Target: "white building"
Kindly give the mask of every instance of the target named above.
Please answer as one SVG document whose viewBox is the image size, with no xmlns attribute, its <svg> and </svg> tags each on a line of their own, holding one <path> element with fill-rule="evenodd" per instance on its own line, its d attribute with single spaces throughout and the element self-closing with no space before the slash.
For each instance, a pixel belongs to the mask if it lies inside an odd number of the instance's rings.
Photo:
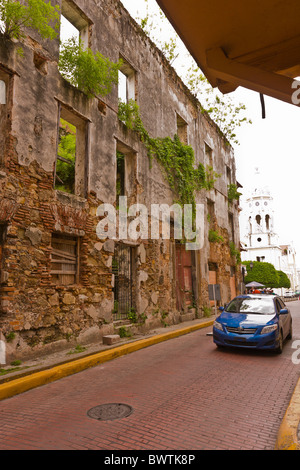
<svg viewBox="0 0 300 470">
<path fill-rule="evenodd" d="M 242 261 L 258 261 L 271 263 L 276 269 L 285 272 L 291 281 L 291 289 L 295 290 L 299 288 L 299 278 L 297 273 L 296 258 L 296 253 L 292 244 L 287 244 L 283 245 L 279 243 L 279 238 L 276 232 L 274 222 L 275 218 L 274 203 L 273 198 L 268 187 L 264 184 L 257 168 L 254 180 L 254 188 L 243 205 L 243 213 L 242 217 L 244 225 L 244 233 L 240 234 L 246 251 L 242 252 Z"/>
</svg>

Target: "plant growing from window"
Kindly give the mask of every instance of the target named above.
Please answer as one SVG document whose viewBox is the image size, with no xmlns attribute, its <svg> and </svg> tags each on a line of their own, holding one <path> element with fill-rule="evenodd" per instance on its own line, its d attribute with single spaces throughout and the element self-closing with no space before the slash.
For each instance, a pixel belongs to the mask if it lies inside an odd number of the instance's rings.
<svg viewBox="0 0 300 470">
<path fill-rule="evenodd" d="M 60 130 L 59 128 L 60 137 L 58 149 L 58 157 L 56 167 L 56 189 L 73 194 L 75 187 L 75 172 L 76 150 L 76 127 L 61 118 L 60 125 Z"/>
<path fill-rule="evenodd" d="M 40 0 L 26 0 L 24 4 L 14 0 L 0 0 L 0 33 L 4 39 L 10 39 L 23 40 L 26 36 L 24 29 L 29 28 L 36 30 L 43 39 L 54 39 L 58 34 L 60 19 L 60 9 L 58 5 L 53 7 L 50 1 Z"/>
<path fill-rule="evenodd" d="M 238 192 L 237 185 L 235 184 L 231 184 L 229 185 L 228 186 L 228 199 L 229 203 L 231 203 L 235 200 L 239 200 L 240 196 L 242 196 L 242 193 Z"/>
<path fill-rule="evenodd" d="M 98 52 L 94 53 L 90 48 L 85 49 L 82 41 L 72 38 L 62 44 L 60 52 L 59 67 L 60 72 L 63 78 L 86 94 L 90 98 L 99 95 L 104 96 L 111 92 L 113 85 L 118 83 L 118 72 L 121 65 L 121 61 L 114 63 Z"/>
</svg>

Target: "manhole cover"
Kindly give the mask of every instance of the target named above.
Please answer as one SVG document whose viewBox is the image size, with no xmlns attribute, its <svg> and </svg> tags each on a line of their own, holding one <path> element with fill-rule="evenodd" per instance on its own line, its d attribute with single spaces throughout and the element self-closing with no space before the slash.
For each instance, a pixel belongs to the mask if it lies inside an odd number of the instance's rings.
<svg viewBox="0 0 300 470">
<path fill-rule="evenodd" d="M 132 414 L 133 408 L 128 405 L 124 404 L 113 403 L 111 404 L 104 404 L 93 408 L 86 413 L 90 418 L 95 419 L 101 421 L 110 421 L 120 419 L 127 417 Z"/>
</svg>

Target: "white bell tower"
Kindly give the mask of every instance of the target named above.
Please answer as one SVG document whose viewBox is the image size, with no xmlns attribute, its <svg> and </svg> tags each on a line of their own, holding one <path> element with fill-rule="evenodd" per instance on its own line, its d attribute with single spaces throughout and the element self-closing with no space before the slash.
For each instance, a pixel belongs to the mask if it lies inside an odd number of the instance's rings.
<svg viewBox="0 0 300 470">
<path fill-rule="evenodd" d="M 248 247 L 253 248 L 264 248 L 276 245 L 278 244 L 278 237 L 274 230 L 274 217 L 273 200 L 269 188 L 264 185 L 258 168 L 257 167 L 254 179 L 254 189 L 250 197 L 246 201 L 246 206 L 245 211 L 248 216 L 248 230 L 247 228 Z"/>
</svg>

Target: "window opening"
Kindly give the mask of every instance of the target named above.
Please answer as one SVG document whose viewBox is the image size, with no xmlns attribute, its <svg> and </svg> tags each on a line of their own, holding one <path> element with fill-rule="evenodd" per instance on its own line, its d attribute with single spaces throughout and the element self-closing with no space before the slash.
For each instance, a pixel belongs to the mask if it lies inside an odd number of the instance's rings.
<svg viewBox="0 0 300 470">
<path fill-rule="evenodd" d="M 208 199 L 207 202 L 208 215 L 207 217 L 208 221 L 211 226 L 214 224 L 215 214 L 215 203 L 212 201 Z"/>
<path fill-rule="evenodd" d="M 61 18 L 61 34 L 60 39 L 61 37 L 61 42 L 65 42 L 71 40 L 69 39 L 75 38 L 77 44 L 78 42 L 79 44 L 80 35 L 80 31 L 66 18 L 62 15 Z"/>
<path fill-rule="evenodd" d="M 52 281 L 57 285 L 71 285 L 79 283 L 79 248 L 80 246 L 78 237 L 70 237 L 57 234 L 53 234 L 51 246 L 52 246 L 51 257 L 51 273 Z"/>
<path fill-rule="evenodd" d="M 0 80 L 0 105 L 6 105 L 6 83 L 2 80 Z"/>
<path fill-rule="evenodd" d="M 229 213 L 229 223 L 230 233 L 231 241 L 234 241 L 235 236 L 233 235 L 235 235 L 234 228 L 234 217 L 232 213 Z"/>
<path fill-rule="evenodd" d="M 213 167 L 213 152 L 212 148 L 210 148 L 205 142 L 205 149 L 206 163 L 208 166 Z"/>
<path fill-rule="evenodd" d="M 0 166 L 3 166 L 5 158 L 5 152 L 7 137 L 9 132 L 8 130 L 8 126 L 10 118 L 10 110 L 11 106 L 10 99 L 10 86 L 12 83 L 13 78 L 7 73 L 4 70 L 0 69 Z"/>
<path fill-rule="evenodd" d="M 119 98 L 123 103 L 127 103 L 128 102 L 127 95 L 127 78 L 125 74 L 121 71 L 119 71 L 119 83 L 118 87 L 119 93 Z"/>
<path fill-rule="evenodd" d="M 55 189 L 74 194 L 75 192 L 75 172 L 76 150 L 76 127 L 61 118 L 59 125 L 59 142 L 57 159 L 56 170 L 56 182 Z"/>
<path fill-rule="evenodd" d="M 226 166 L 226 173 L 228 185 L 230 185 L 232 182 L 232 178 L 231 171 L 230 167 Z"/>
<path fill-rule="evenodd" d="M 270 230 L 270 216 L 268 215 L 267 214 L 265 218 L 266 222 L 266 229 L 269 230 Z"/>
<path fill-rule="evenodd" d="M 90 22 L 86 16 L 79 9 L 72 1 L 68 0 L 62 0 L 61 17 L 61 27 L 60 36 L 61 42 L 64 42 L 74 38 L 78 44 L 80 39 L 82 43 L 85 48 L 88 48 L 89 44 L 89 28 Z"/>
<path fill-rule="evenodd" d="M 86 167 L 87 155 L 88 127 L 87 122 L 59 104 L 59 115 L 57 153 L 57 157 L 55 167 L 55 176 L 54 181 L 55 189 L 82 197 L 86 196 Z"/>
<path fill-rule="evenodd" d="M 121 57 L 122 64 L 119 70 L 119 79 L 118 94 L 119 100 L 126 104 L 128 104 L 130 100 L 136 100 L 136 73 L 135 71 L 126 60 Z"/>
<path fill-rule="evenodd" d="M 177 134 L 181 142 L 186 145 L 188 144 L 188 126 L 186 122 L 177 114 Z"/>
<path fill-rule="evenodd" d="M 118 198 L 121 196 L 125 196 L 125 155 L 117 150 L 117 172 L 116 185 L 117 203 L 118 205 Z"/>
<path fill-rule="evenodd" d="M 116 155 L 116 203 L 118 208 L 119 202 L 119 196 L 126 196 L 128 199 L 128 204 L 131 205 L 136 202 L 136 170 L 137 172 L 136 163 L 136 153 L 129 147 L 117 140 Z"/>
</svg>

